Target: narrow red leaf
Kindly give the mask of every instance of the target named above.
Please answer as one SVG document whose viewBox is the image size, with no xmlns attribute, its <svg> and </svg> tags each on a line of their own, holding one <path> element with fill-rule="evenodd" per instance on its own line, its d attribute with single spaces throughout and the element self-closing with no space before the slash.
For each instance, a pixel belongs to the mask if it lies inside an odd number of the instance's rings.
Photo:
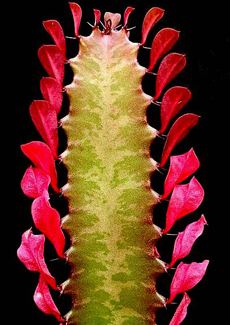
<svg viewBox="0 0 230 325">
<path fill-rule="evenodd" d="M 44 257 L 44 253 L 45 235 L 33 235 L 32 230 L 28 229 L 22 236 L 22 241 L 20 246 L 17 251 L 17 255 L 19 259 L 25 266 L 28 270 L 38 272 L 42 275 L 44 279 L 53 289 L 57 290 L 56 280 L 50 273 L 45 262 Z"/>
<path fill-rule="evenodd" d="M 43 25 L 45 29 L 50 35 L 53 39 L 55 43 L 59 49 L 63 54 L 66 59 L 66 42 L 64 33 L 62 28 L 59 22 L 55 20 L 48 20 L 43 22 Z"/>
<path fill-rule="evenodd" d="M 169 203 L 166 215 L 166 226 L 164 230 L 163 229 L 163 234 L 168 233 L 171 228 L 172 228 L 176 221 L 189 214 L 195 211 L 199 207 L 202 202 L 204 198 L 204 189 L 195 177 L 193 177 L 188 184 L 181 185 L 177 185 L 174 189 L 171 197 Z"/>
<path fill-rule="evenodd" d="M 22 145 L 21 144 L 21 149 L 25 156 L 31 160 L 35 166 L 41 169 L 47 174 L 50 176 L 51 180 L 51 185 L 56 192 L 60 192 L 60 191 L 57 186 L 57 174 L 55 166 L 55 162 L 50 149 L 45 143 L 38 141 L 32 141 L 32 142 Z"/>
<path fill-rule="evenodd" d="M 61 84 L 62 84 L 64 76 L 64 68 L 65 58 L 63 54 L 56 45 L 44 45 L 39 48 L 38 52 L 38 56 L 41 63 L 44 68 L 48 74 L 49 76 L 53 77 Z"/>
<path fill-rule="evenodd" d="M 145 44 L 147 38 L 150 31 L 156 24 L 164 15 L 164 10 L 158 7 L 154 7 L 150 9 L 145 16 L 144 19 L 142 27 L 142 39 L 141 43 L 142 45 Z"/>
<path fill-rule="evenodd" d="M 58 157 L 58 127 L 57 114 L 55 109 L 51 105 L 48 101 L 42 100 L 37 100 L 33 101 L 29 108 L 30 112 L 31 118 L 37 130 L 43 139 L 48 145 L 50 148 L 55 159 L 59 158 Z"/>
<path fill-rule="evenodd" d="M 61 315 L 54 302 L 51 295 L 49 288 L 42 275 L 41 275 L 39 279 L 38 285 L 36 289 L 33 297 L 35 303 L 40 310 L 44 313 L 48 315 L 53 315 L 60 323 L 64 322 L 64 320 Z"/>
<path fill-rule="evenodd" d="M 175 272 L 170 288 L 170 297 L 167 303 L 171 303 L 175 298 L 178 294 L 183 293 L 191 289 L 199 283 L 205 275 L 207 267 L 210 261 L 206 260 L 205 259 L 202 263 L 198 263 L 194 262 L 190 264 L 186 264 L 182 262 L 179 264 Z"/>
<path fill-rule="evenodd" d="M 167 90 L 162 99 L 161 108 L 161 126 L 160 133 L 162 134 L 167 128 L 169 123 L 182 109 L 189 101 L 190 100 L 192 95 L 189 89 L 185 87 L 177 86 L 176 86 Z"/>
<path fill-rule="evenodd" d="M 189 113 L 188 113 L 179 117 L 172 126 L 168 134 L 167 139 L 164 146 L 161 160 L 160 167 L 163 167 L 166 163 L 171 153 L 177 144 L 183 140 L 194 126 L 198 123 L 199 119 L 199 116 L 195 114 Z"/>
<path fill-rule="evenodd" d="M 39 197 L 46 189 L 48 192 L 48 188 L 50 183 L 50 177 L 42 170 L 41 169 L 30 166 L 26 171 L 23 177 L 21 182 L 21 186 L 23 193 L 27 196 L 31 198 L 35 198 Z"/>
<path fill-rule="evenodd" d="M 40 86 L 41 92 L 45 100 L 47 100 L 53 106 L 57 113 L 58 115 L 61 109 L 63 97 L 62 87 L 60 83 L 55 79 L 51 77 L 43 77 L 40 82 Z"/>
<path fill-rule="evenodd" d="M 125 9 L 124 16 L 124 26 L 127 26 L 130 14 L 136 9 L 133 7 L 128 7 Z"/>
<path fill-rule="evenodd" d="M 94 11 L 95 22 L 95 26 L 99 25 L 101 17 L 101 11 L 97 9 L 92 10 Z"/>
<path fill-rule="evenodd" d="M 153 100 L 157 100 L 160 96 L 164 88 L 183 70 L 186 65 L 186 59 L 185 55 L 177 53 L 170 53 L 163 59 L 160 65 L 157 73 L 156 82 L 156 92 Z"/>
<path fill-rule="evenodd" d="M 51 207 L 49 200 L 48 192 L 44 192 L 43 195 L 35 199 L 32 204 L 31 210 L 34 223 L 37 229 L 43 233 L 50 241 L 53 245 L 59 257 L 63 258 L 64 256 L 65 238 L 61 228 L 60 216 L 57 210 Z"/>
<path fill-rule="evenodd" d="M 191 301 L 191 300 L 187 293 L 184 293 L 183 299 L 181 301 L 175 312 L 173 317 L 169 325 L 180 325 L 183 321 L 185 318 L 187 314 L 187 309 Z"/>
<path fill-rule="evenodd" d="M 76 3 L 72 2 L 69 2 L 70 10 L 71 10 L 74 22 L 74 32 L 76 37 L 79 37 L 79 29 L 81 22 L 82 14 L 82 10 L 80 6 Z"/>
<path fill-rule="evenodd" d="M 184 154 L 170 157 L 170 165 L 169 170 L 164 183 L 164 193 L 160 199 L 164 199 L 168 197 L 168 196 L 172 191 L 176 185 L 182 182 L 188 178 L 190 176 L 196 172 L 200 165 L 200 164 L 199 160 L 194 151 L 193 148 Z"/>
<path fill-rule="evenodd" d="M 159 31 L 156 35 L 152 43 L 152 45 L 150 55 L 150 64 L 148 69 L 149 71 L 153 70 L 156 64 L 159 60 L 161 58 L 172 49 L 173 46 L 175 45 L 179 38 L 180 32 L 174 29 L 170 28 L 164 28 Z"/>
<path fill-rule="evenodd" d="M 207 223 L 205 218 L 203 214 L 199 220 L 189 224 L 184 231 L 179 233 L 175 241 L 174 246 L 171 263 L 170 263 L 168 267 L 170 268 L 179 260 L 189 255 L 194 244 L 197 239 L 197 238 L 201 236 L 204 230 L 204 227 Z"/>
</svg>

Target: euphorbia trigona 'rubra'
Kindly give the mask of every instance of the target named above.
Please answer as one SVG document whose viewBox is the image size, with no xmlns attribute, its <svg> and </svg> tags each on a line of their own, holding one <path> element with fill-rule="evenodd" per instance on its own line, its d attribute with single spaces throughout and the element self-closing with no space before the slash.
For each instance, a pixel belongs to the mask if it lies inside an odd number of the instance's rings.
<svg viewBox="0 0 230 325">
<path fill-rule="evenodd" d="M 39 282 L 34 295 L 34 300 L 39 309 L 46 314 L 52 315 L 62 324 L 136 324 L 156 324 L 156 310 L 166 305 L 166 299 L 156 291 L 156 280 L 159 275 L 189 254 L 196 239 L 202 234 L 205 222 L 204 217 L 188 226 L 178 236 L 175 242 L 171 263 L 167 265 L 160 259 L 155 242 L 173 227 L 176 221 L 197 209 L 203 200 L 204 190 L 194 176 L 187 184 L 180 184 L 196 172 L 200 163 L 193 149 L 171 157 L 172 152 L 198 122 L 199 116 L 189 113 L 179 117 L 168 132 L 159 167 L 163 167 L 170 158 L 170 166 L 164 185 L 164 194 L 160 197 L 150 186 L 150 175 L 158 166 L 157 162 L 150 158 L 149 148 L 156 135 L 165 132 L 171 122 L 191 98 L 190 89 L 180 86 L 174 86 L 164 92 L 168 84 L 186 67 L 185 54 L 169 53 L 179 38 L 179 32 L 171 28 L 163 28 L 157 33 L 152 44 L 148 70 L 137 62 L 139 48 L 143 48 L 151 31 L 164 15 L 164 9 L 152 7 L 144 17 L 140 43 L 134 43 L 129 40 L 129 17 L 135 8 L 129 6 L 123 15 L 124 26 L 120 25 L 121 14 L 106 12 L 101 26 L 101 10 L 95 9 L 91 35 L 87 37 L 80 35 L 82 11 L 78 4 L 71 2 L 70 7 L 74 22 L 74 34 L 79 46 L 79 54 L 73 59 L 66 58 L 67 49 L 64 33 L 60 24 L 54 20 L 47 20 L 42 24 L 55 44 L 41 46 L 38 52 L 39 59 L 47 75 L 41 79 L 40 86 L 43 99 L 33 101 L 30 107 L 30 115 L 44 142 L 34 141 L 21 146 L 22 151 L 33 164 L 26 171 L 21 183 L 22 191 L 33 200 L 31 209 L 34 225 L 41 234 L 35 235 L 29 230 L 23 234 L 18 256 L 28 269 L 40 273 Z M 171 321 L 170 325 L 179 325 L 185 317 L 190 300 L 186 292 L 201 280 L 208 265 L 208 260 L 202 263 L 178 264 L 170 289 L 169 304 L 181 292 L 184 296 Z M 44 258 L 44 248 L 45 236 L 53 246 L 58 257 L 70 262 L 72 269 L 70 278 L 57 286 L 56 281 L 49 271 Z M 153 224 L 150 212 L 161 199 L 165 199 L 171 194 L 166 216 L 166 228 L 162 230 Z M 73 299 L 72 310 L 64 316 L 56 306 L 50 289 L 62 288 L 61 293 L 69 293 Z M 62 219 L 50 202 L 48 190 L 52 187 L 51 195 L 64 195 L 69 201 L 69 215 Z M 152 103 L 160 105 L 161 127 L 159 132 L 146 124 L 146 109 Z M 142 79 L 146 73 L 151 73 L 158 62 L 159 66 L 155 82 L 155 96 L 146 95 L 142 89 Z M 68 183 L 59 190 L 56 164 L 61 159 L 68 169 Z M 58 128 L 60 124 L 67 133 L 68 143 L 66 151 L 58 157 Z M 70 112 L 59 124 L 58 116 L 61 111 L 64 93 L 64 88 L 70 99 Z M 67 61 L 71 65 L 74 75 L 73 82 L 66 86 L 62 85 Z M 65 231 L 71 236 L 71 247 L 65 252 Z M 156 102 L 162 95 L 162 103 Z"/>
</svg>

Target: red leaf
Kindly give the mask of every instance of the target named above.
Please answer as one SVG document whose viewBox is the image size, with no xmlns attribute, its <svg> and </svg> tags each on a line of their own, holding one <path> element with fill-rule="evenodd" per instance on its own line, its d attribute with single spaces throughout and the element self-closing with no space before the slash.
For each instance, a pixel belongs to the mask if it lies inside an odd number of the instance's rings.
<svg viewBox="0 0 230 325">
<path fill-rule="evenodd" d="M 79 29 L 81 22 L 82 14 L 82 10 L 80 6 L 76 3 L 72 2 L 69 2 L 69 4 L 72 14 L 74 22 L 74 32 L 76 37 L 79 37 Z"/>
<path fill-rule="evenodd" d="M 187 294 L 188 293 L 184 293 L 183 299 L 181 301 L 175 312 L 175 313 L 169 325 L 180 325 L 183 321 L 185 318 L 187 314 L 187 309 L 191 301 L 191 300 Z"/>
<path fill-rule="evenodd" d="M 60 192 L 60 191 L 57 186 L 57 174 L 55 166 L 55 162 L 50 149 L 45 143 L 38 141 L 34 141 L 20 146 L 22 151 L 25 155 L 27 157 L 34 163 L 35 167 L 42 169 L 45 173 L 49 175 L 51 179 L 51 185 L 56 192 Z"/>
<path fill-rule="evenodd" d="M 95 26 L 99 25 L 101 17 L 101 11 L 97 9 L 94 9 L 95 22 Z"/>
<path fill-rule="evenodd" d="M 124 26 L 127 26 L 130 14 L 136 9 L 132 7 L 128 7 L 125 9 L 124 16 Z"/>
<path fill-rule="evenodd" d="M 65 238 L 63 233 L 61 229 L 60 216 L 57 210 L 51 207 L 49 200 L 48 192 L 44 192 L 43 195 L 35 199 L 32 204 L 31 210 L 34 223 L 37 229 L 43 233 L 50 241 L 53 245 L 59 257 L 63 258 L 64 256 Z"/>
<path fill-rule="evenodd" d="M 46 189 L 48 192 L 48 188 L 50 183 L 50 177 L 42 170 L 41 169 L 30 166 L 26 171 L 23 177 L 21 182 L 21 186 L 23 193 L 27 196 L 31 198 L 35 198 L 39 197 Z"/>
<path fill-rule="evenodd" d="M 157 100 L 160 96 L 163 90 L 166 86 L 169 83 L 183 70 L 186 65 L 186 56 L 178 53 L 170 53 L 163 59 L 160 65 L 157 73 L 156 82 L 156 92 L 153 100 Z"/>
<path fill-rule="evenodd" d="M 171 228 L 172 228 L 176 221 L 189 214 L 195 211 L 199 207 L 202 202 L 204 198 L 204 189 L 194 176 L 188 184 L 181 185 L 177 185 L 174 189 L 171 197 L 169 203 L 166 215 L 166 227 L 163 231 L 163 234 L 168 233 Z"/>
<path fill-rule="evenodd" d="M 171 153 L 177 144 L 183 140 L 187 135 L 192 128 L 197 124 L 199 120 L 199 116 L 195 114 L 189 113 L 188 113 L 179 117 L 172 126 L 168 134 L 167 139 L 164 146 L 161 160 L 160 167 L 163 167 L 167 161 Z"/>
<path fill-rule="evenodd" d="M 205 274 L 209 261 L 205 259 L 202 263 L 198 263 L 194 262 L 190 264 L 186 264 L 182 262 L 179 264 L 175 272 L 170 288 L 170 297 L 167 303 L 171 303 L 175 298 L 178 294 L 183 293 L 191 289 L 195 286 L 201 281 Z"/>
<path fill-rule="evenodd" d="M 59 49 L 63 54 L 66 59 L 66 45 L 65 36 L 62 28 L 59 22 L 55 20 L 48 20 L 43 22 L 43 25 L 45 29 L 50 35 L 53 39 L 55 43 Z"/>
<path fill-rule="evenodd" d="M 167 198 L 170 193 L 171 193 L 175 186 L 176 185 L 184 181 L 185 180 L 194 173 L 196 172 L 200 165 L 199 159 L 197 157 L 193 149 L 193 148 L 184 154 L 170 157 L 170 165 L 169 169 L 164 185 L 164 193 L 161 198 L 162 199 L 163 199 Z"/>
<path fill-rule="evenodd" d="M 17 251 L 17 255 L 19 259 L 25 266 L 28 270 L 38 272 L 42 275 L 44 279 L 53 289 L 57 289 L 56 281 L 54 277 L 50 273 L 45 262 L 44 257 L 44 253 L 45 235 L 33 235 L 32 230 L 28 229 L 22 236 L 22 241 L 20 246 Z"/>
<path fill-rule="evenodd" d="M 142 38 L 141 45 L 145 44 L 147 38 L 150 31 L 155 25 L 163 16 L 164 14 L 164 10 L 158 7 L 154 7 L 150 9 L 145 16 L 144 19 L 142 27 Z"/>
<path fill-rule="evenodd" d="M 48 315 L 52 315 L 60 322 L 64 322 L 64 320 L 61 315 L 54 302 L 50 293 L 50 292 L 49 288 L 44 279 L 42 276 L 40 276 L 38 285 L 35 291 L 34 296 L 34 301 L 38 308 L 44 313 Z"/>
<path fill-rule="evenodd" d="M 148 69 L 149 71 L 153 70 L 155 66 L 159 59 L 163 57 L 166 53 L 170 51 L 171 49 L 175 44 L 179 38 L 180 32 L 174 29 L 170 28 L 164 28 L 159 31 L 156 35 L 152 43 L 151 51 L 150 56 L 150 64 Z"/>
<path fill-rule="evenodd" d="M 58 127 L 57 114 L 55 109 L 51 105 L 48 101 L 42 100 L 34 100 L 30 106 L 30 114 L 33 122 L 37 130 L 43 139 L 49 146 L 55 159 L 59 158 L 58 157 Z"/>
<path fill-rule="evenodd" d="M 53 77 L 61 84 L 62 84 L 64 76 L 64 68 L 65 58 L 63 54 L 56 45 L 44 45 L 39 48 L 38 52 L 38 56 L 41 63 L 44 68 L 48 74 L 49 76 Z"/>
<path fill-rule="evenodd" d="M 192 95 L 189 89 L 185 87 L 177 86 L 175 86 L 166 91 L 162 99 L 161 108 L 161 127 L 160 131 L 161 135 L 165 131 L 168 126 L 169 122 L 176 116 L 189 101 L 190 100 Z"/>
<path fill-rule="evenodd" d="M 204 230 L 204 225 L 208 224 L 207 223 L 205 218 L 203 214 L 200 219 L 197 221 L 189 224 L 184 231 L 179 233 L 175 241 L 174 246 L 172 257 L 172 260 L 168 267 L 171 268 L 178 260 L 183 258 L 189 255 L 194 244 L 198 237 L 201 236 Z"/>
<path fill-rule="evenodd" d="M 40 86 L 41 92 L 45 100 L 47 100 L 55 109 L 58 115 L 59 111 L 60 112 L 62 104 L 63 96 L 62 87 L 57 80 L 51 77 L 43 77 L 40 82 Z"/>
</svg>

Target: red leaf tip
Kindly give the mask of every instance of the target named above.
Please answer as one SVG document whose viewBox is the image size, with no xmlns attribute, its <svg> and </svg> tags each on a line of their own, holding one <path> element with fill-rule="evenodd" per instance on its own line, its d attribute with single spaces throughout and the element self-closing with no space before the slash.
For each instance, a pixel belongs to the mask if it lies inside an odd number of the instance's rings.
<svg viewBox="0 0 230 325">
<path fill-rule="evenodd" d="M 209 260 L 204 260 L 203 262 L 199 263 L 193 262 L 189 264 L 186 264 L 182 262 L 179 264 L 175 272 L 170 288 L 170 297 L 167 303 L 171 303 L 175 298 L 178 294 L 183 293 L 191 289 L 199 283 L 203 278 L 206 272 L 209 262 Z"/>
<path fill-rule="evenodd" d="M 198 158 L 195 153 L 195 152 L 192 147 L 189 151 L 184 154 L 170 157 L 170 165 L 169 170 L 164 183 L 164 193 L 161 198 L 162 199 L 163 199 L 167 198 L 172 191 L 176 185 L 182 182 L 188 178 L 190 176 L 196 172 L 200 165 L 199 159 Z"/>
<path fill-rule="evenodd" d="M 177 185 L 174 189 L 171 197 L 169 203 L 166 215 L 166 226 L 164 230 L 163 229 L 163 234 L 168 233 L 173 226 L 176 222 L 176 221 L 189 214 L 195 211 L 199 207 L 202 202 L 204 198 L 204 189 L 194 176 L 189 183 L 181 185 Z"/>
<path fill-rule="evenodd" d="M 76 37 L 78 38 L 79 36 L 79 29 L 81 21 L 82 15 L 82 10 L 81 8 L 77 3 L 73 2 L 69 2 L 70 10 L 71 10 L 74 22 L 74 32 Z"/>
<path fill-rule="evenodd" d="M 172 261 L 168 267 L 170 268 L 180 259 L 184 258 L 189 255 L 195 242 L 202 234 L 204 230 L 204 226 L 208 223 L 207 222 L 203 214 L 200 219 L 194 222 L 189 224 L 184 231 L 179 233 L 175 241 L 174 246 L 172 257 Z"/>
<path fill-rule="evenodd" d="M 130 14 L 136 9 L 133 7 L 128 7 L 125 9 L 124 16 L 124 27 L 126 27 L 128 23 L 129 18 Z"/>
<path fill-rule="evenodd" d="M 99 25 L 101 17 L 101 11 L 97 9 L 93 9 L 94 13 L 95 21 L 95 26 Z"/>
<path fill-rule="evenodd" d="M 191 113 L 187 113 L 179 117 L 172 126 L 168 134 L 163 150 L 162 157 L 160 165 L 160 167 L 163 167 L 166 163 L 171 153 L 177 144 L 183 140 L 187 135 L 192 128 L 198 123 L 200 116 Z"/>
<path fill-rule="evenodd" d="M 145 16 L 144 19 L 142 27 L 142 36 L 141 45 L 144 45 L 150 31 L 163 16 L 165 11 L 161 8 L 157 7 L 154 7 L 150 9 Z"/>
<path fill-rule="evenodd" d="M 40 86 L 41 92 L 45 100 L 46 100 L 53 106 L 57 113 L 57 114 L 60 112 L 62 104 L 63 96 L 62 86 L 55 78 L 49 77 L 42 77 L 41 81 L 40 82 Z"/>
<path fill-rule="evenodd" d="M 157 73 L 156 84 L 156 90 L 154 98 L 154 100 L 158 100 L 163 90 L 166 86 L 168 84 L 183 70 L 186 65 L 186 58 L 185 54 L 175 53 L 171 53 L 167 55 L 166 55 L 164 59 L 162 61 L 160 65 Z"/>
<path fill-rule="evenodd" d="M 171 320 L 169 325 L 180 325 L 183 321 L 185 318 L 187 314 L 187 309 L 189 305 L 191 302 L 191 300 L 187 293 L 184 293 L 183 299 L 182 299 L 173 316 L 172 320 Z"/>
<path fill-rule="evenodd" d="M 170 28 L 162 28 L 156 35 L 152 43 L 152 45 L 150 55 L 150 64 L 148 70 L 149 71 L 153 70 L 156 64 L 159 60 L 161 58 L 168 52 L 169 52 L 174 45 L 178 41 L 180 32 L 174 29 Z"/>
<path fill-rule="evenodd" d="M 51 207 L 49 200 L 48 192 L 44 191 L 43 195 L 35 199 L 32 204 L 31 210 L 34 223 L 37 229 L 41 231 L 50 241 L 53 245 L 57 253 L 60 258 L 65 258 L 64 254 L 65 242 L 65 237 L 61 228 L 61 221 L 60 216 L 57 210 Z"/>
<path fill-rule="evenodd" d="M 44 313 L 48 315 L 53 315 L 58 321 L 62 323 L 65 321 L 61 315 L 60 312 L 54 302 L 50 292 L 49 288 L 44 279 L 43 276 L 40 276 L 38 284 L 34 294 L 34 301 L 38 308 Z"/>
<path fill-rule="evenodd" d="M 55 159 L 59 158 L 58 157 L 58 128 L 57 113 L 55 109 L 48 101 L 44 100 L 34 100 L 31 104 L 29 109 L 32 120 L 37 130 L 42 137 L 43 139 L 49 146 Z"/>
<path fill-rule="evenodd" d="M 55 20 L 46 20 L 48 21 L 43 21 L 43 25 L 45 29 L 50 35 L 53 39 L 55 43 L 61 52 L 62 52 L 65 58 L 66 54 L 66 43 L 64 33 L 62 28 L 59 22 Z"/>
<path fill-rule="evenodd" d="M 44 190 L 48 191 L 48 189 L 50 182 L 50 178 L 44 171 L 39 168 L 35 168 L 31 166 L 26 170 L 21 182 L 21 187 L 24 194 L 29 197 L 34 199 L 40 196 L 44 191 Z"/>
<path fill-rule="evenodd" d="M 43 45 L 39 48 L 38 52 L 38 56 L 41 63 L 48 75 L 54 78 L 61 84 L 62 84 L 64 76 L 64 69 L 65 57 L 58 47 L 55 45 Z"/>
<path fill-rule="evenodd" d="M 188 103 L 192 96 L 191 92 L 188 88 L 179 86 L 175 86 L 167 90 L 162 99 L 161 108 L 161 125 L 160 134 L 164 133 L 167 128 L 170 121 L 181 111 L 184 106 Z"/>
<path fill-rule="evenodd" d="M 31 228 L 22 235 L 22 239 L 21 244 L 17 251 L 17 255 L 20 261 L 24 264 L 27 269 L 31 271 L 38 272 L 42 275 L 44 279 L 53 289 L 57 290 L 57 287 L 55 279 L 50 273 L 45 262 L 44 256 L 44 252 L 45 236 L 43 235 L 33 235 Z"/>
<path fill-rule="evenodd" d="M 53 159 L 52 153 L 50 149 L 45 143 L 38 141 L 32 141 L 32 142 L 25 144 L 21 145 L 21 149 L 25 156 L 31 160 L 35 166 L 35 167 L 39 168 L 45 172 L 46 174 L 50 176 L 51 180 L 51 185 L 56 192 L 60 192 L 60 190 L 57 185 L 57 175 L 54 158 Z"/>
</svg>

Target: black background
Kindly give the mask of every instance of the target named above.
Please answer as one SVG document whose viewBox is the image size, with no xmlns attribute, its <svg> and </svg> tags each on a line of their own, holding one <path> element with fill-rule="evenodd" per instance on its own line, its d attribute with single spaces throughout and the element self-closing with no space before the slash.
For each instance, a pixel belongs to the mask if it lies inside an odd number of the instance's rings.
<svg viewBox="0 0 230 325">
<path fill-rule="evenodd" d="M 157 25 L 155 32 L 162 27 L 171 27 L 181 30 L 181 37 L 176 50 L 187 54 L 188 62 L 186 69 L 173 83 L 188 86 L 193 94 L 193 99 L 184 111 L 194 112 L 202 116 L 199 126 L 194 129 L 187 139 L 174 151 L 179 154 L 193 146 L 201 160 L 201 167 L 197 175 L 206 192 L 206 197 L 202 207 L 187 220 L 198 218 L 203 211 L 205 213 L 209 226 L 196 244 L 190 257 L 186 261 L 201 261 L 206 258 L 211 260 L 207 275 L 203 281 L 189 293 L 192 299 L 188 316 L 183 324 L 227 324 L 226 285 L 228 281 L 226 264 L 229 256 L 227 243 L 228 233 L 228 157 L 229 146 L 228 125 L 228 87 L 230 79 L 228 66 L 230 37 L 227 33 L 228 25 L 227 9 L 222 6 L 220 1 L 214 7 L 210 3 L 179 0 L 149 1 L 145 0 L 139 1 L 88 1 L 78 1 L 82 7 L 84 16 L 81 28 L 82 35 L 89 34 L 90 28 L 85 21 L 93 22 L 92 7 L 106 11 L 123 12 L 128 4 L 137 8 L 130 18 L 130 26 L 137 26 L 136 30 L 131 32 L 131 39 L 136 41 L 140 40 L 141 23 L 145 13 L 152 6 L 160 6 L 166 9 L 165 18 Z M 2 230 L 4 241 L 3 245 L 7 263 L 3 264 L 9 279 L 6 283 L 5 306 L 11 313 L 3 311 L 7 321 L 14 324 L 13 318 L 17 316 L 17 324 L 56 324 L 55 319 L 43 315 L 34 304 L 32 298 L 37 282 L 37 275 L 26 271 L 16 257 L 16 250 L 20 243 L 21 234 L 31 226 L 30 201 L 22 195 L 19 182 L 29 162 L 21 155 L 19 145 L 40 138 L 29 119 L 28 108 L 31 101 L 40 98 L 39 81 L 44 72 L 37 58 L 37 49 L 43 43 L 49 43 L 50 39 L 42 28 L 42 20 L 54 18 L 60 21 L 67 35 L 73 36 L 73 24 L 67 1 L 46 0 L 48 1 L 21 1 L 8 9 L 9 21 L 5 26 L 9 55 L 8 59 L 2 61 L 2 67 L 8 63 L 5 101 L 3 111 L 7 117 L 1 121 L 8 126 L 9 140 L 5 131 L 1 137 L 4 148 L 2 157 L 5 165 L 2 177 L 6 176 L 3 191 L 6 195 L 6 210 L 4 218 L 6 222 Z M 49 262 L 49 267 L 63 281 L 69 269 L 58 262 Z M 165 238 L 159 245 L 162 259 L 169 260 L 172 239 Z M 167 325 L 175 307 L 170 305 L 167 311 L 160 311 L 158 324 Z M 153 106 L 148 113 L 149 123 L 157 128 L 159 124 L 159 114 Z M 168 296 L 168 287 L 172 274 L 159 280 L 159 291 Z M 146 77 L 143 87 L 146 92 L 153 95 L 154 78 Z M 158 161 L 163 142 L 158 138 L 153 147 L 153 157 Z M 156 209 L 155 221 L 160 225 L 165 206 Z M 68 40 L 69 58 L 77 53 L 74 41 Z M 155 175 L 153 179 L 154 186 L 160 193 L 162 177 Z M 148 61 L 148 50 L 142 50 L 140 57 L 141 64 L 146 65 Z M 58 306 L 64 311 L 68 310 L 68 298 L 62 298 Z M 67 69 L 66 83 L 70 82 L 72 77 L 71 72 Z M 181 222 L 176 230 L 182 230 L 185 224 Z M 150 46 L 152 37 L 148 37 L 147 45 Z M 12 200 L 13 187 L 15 195 L 14 204 Z M 51 250 L 49 257 L 54 254 Z M 9 162 L 14 162 L 12 167 Z M 54 199 L 54 204 L 58 204 Z"/>
</svg>

